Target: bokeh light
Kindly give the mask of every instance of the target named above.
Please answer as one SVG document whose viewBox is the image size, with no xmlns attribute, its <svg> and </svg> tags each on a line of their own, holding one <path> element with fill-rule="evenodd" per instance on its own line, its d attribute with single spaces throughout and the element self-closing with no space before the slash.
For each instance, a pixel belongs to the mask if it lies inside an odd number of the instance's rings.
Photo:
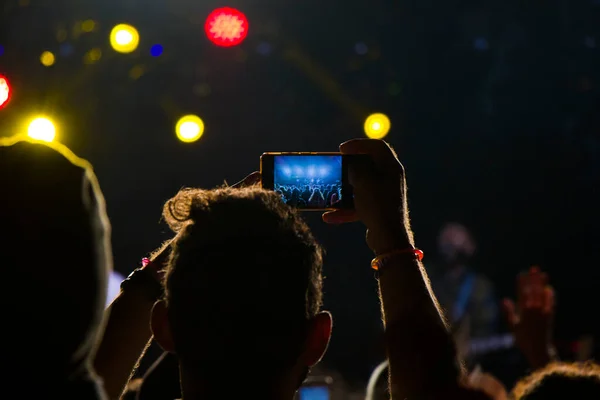
<svg viewBox="0 0 600 400">
<path fill-rule="evenodd" d="M 163 52 L 163 48 L 160 44 L 156 44 L 151 47 L 150 52 L 153 57 L 156 57 L 160 56 Z"/>
<path fill-rule="evenodd" d="M 133 26 L 126 24 L 118 24 L 111 30 L 110 37 L 110 44 L 114 50 L 120 53 L 130 53 L 136 50 L 139 44 L 140 37 L 138 32 Z"/>
<path fill-rule="evenodd" d="M 92 32 L 96 29 L 96 24 L 94 20 L 92 20 L 88 19 L 88 20 L 83 21 L 81 25 L 81 29 L 82 31 L 87 33 Z"/>
<path fill-rule="evenodd" d="M 8 103 L 12 94 L 12 90 L 9 83 L 7 78 L 1 75 L 0 76 L 0 109 L 6 106 Z"/>
<path fill-rule="evenodd" d="M 93 48 L 84 54 L 83 59 L 84 64 L 90 65 L 94 64 L 99 61 L 102 56 L 102 52 L 101 49 L 97 48 Z"/>
<path fill-rule="evenodd" d="M 179 140 L 183 142 L 188 143 L 194 142 L 200 138 L 204 132 L 204 123 L 198 116 L 194 115 L 186 115 L 179 119 L 176 125 L 176 134 Z"/>
<path fill-rule="evenodd" d="M 55 62 L 55 57 L 53 53 L 49 51 L 45 51 L 40 55 L 40 60 L 41 64 L 47 67 L 48 67 L 52 66 Z"/>
<path fill-rule="evenodd" d="M 368 116 L 364 124 L 364 129 L 366 136 L 372 139 L 381 139 L 385 137 L 388 133 L 391 127 L 391 123 L 389 119 L 385 114 L 379 113 L 375 113 Z"/>
<path fill-rule="evenodd" d="M 225 47 L 235 46 L 243 42 L 248 33 L 248 21 L 245 15 L 241 12 L 233 8 L 227 7 L 217 9 L 210 13 L 206 20 L 205 27 L 206 34 L 209 40 L 218 46 Z"/>
<path fill-rule="evenodd" d="M 37 117 L 30 122 L 28 128 L 27 132 L 27 136 L 33 139 L 47 142 L 51 142 L 55 139 L 56 133 L 56 129 L 54 123 L 49 119 L 45 117 Z"/>
</svg>

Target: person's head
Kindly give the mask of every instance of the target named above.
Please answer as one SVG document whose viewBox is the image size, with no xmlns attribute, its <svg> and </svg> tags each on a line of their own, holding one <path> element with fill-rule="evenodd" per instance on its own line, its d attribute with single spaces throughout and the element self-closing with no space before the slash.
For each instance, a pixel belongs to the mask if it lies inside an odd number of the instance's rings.
<svg viewBox="0 0 600 400">
<path fill-rule="evenodd" d="M 583 400 L 600 398 L 600 366 L 593 363 L 552 363 L 520 381 L 514 388 L 513 393 L 515 400 L 536 400 L 559 399 L 574 399 Z"/>
<path fill-rule="evenodd" d="M 474 255 L 476 248 L 475 242 L 470 232 L 464 225 L 452 222 L 454 223 L 448 223 L 443 226 L 438 237 L 438 250 L 445 263 L 450 266 L 458 266 L 463 263 L 465 263 Z"/>
<path fill-rule="evenodd" d="M 181 191 L 165 204 L 163 216 L 177 235 L 172 245 L 172 251 L 165 278 L 166 301 L 157 303 L 153 311 L 152 325 L 155 337 L 164 349 L 175 353 L 179 359 L 183 381 L 186 374 L 202 384 L 202 391 L 211 391 L 215 394 L 241 390 L 258 391 L 267 396 L 296 390 L 309 368 L 320 360 L 327 347 L 331 331 L 331 315 L 320 311 L 322 300 L 322 251 L 307 226 L 293 209 L 285 205 L 276 193 L 256 188 L 223 188 L 212 190 L 189 189 Z"/>
<path fill-rule="evenodd" d="M 77 157 L 63 146 L 2 139 L 0 143 L 0 225 L 2 232 L 0 247 L 3 285 L 0 296 L 3 307 L 1 338 L 3 344 L 2 361 L 20 376 L 32 369 L 41 369 L 48 380 L 58 381 L 70 379 L 87 369 L 101 326 L 106 297 L 108 273 L 112 266 L 109 236 L 109 226 L 102 194 L 90 165 Z"/>
</svg>

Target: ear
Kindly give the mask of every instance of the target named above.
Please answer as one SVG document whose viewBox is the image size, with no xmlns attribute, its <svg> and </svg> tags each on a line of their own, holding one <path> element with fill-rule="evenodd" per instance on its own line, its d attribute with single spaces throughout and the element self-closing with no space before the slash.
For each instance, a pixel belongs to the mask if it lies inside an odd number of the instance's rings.
<svg viewBox="0 0 600 400">
<path fill-rule="evenodd" d="M 161 300 L 156 302 L 153 307 L 151 317 L 151 328 L 154 338 L 156 341 L 164 351 L 174 353 L 174 345 L 167 313 L 167 307 L 165 302 Z"/>
<path fill-rule="evenodd" d="M 306 346 L 303 358 L 305 366 L 311 367 L 317 364 L 323 357 L 327 349 L 330 340 L 332 329 L 332 317 L 330 313 L 326 311 L 324 311 L 317 314 L 309 323 L 309 327 Z"/>
</svg>

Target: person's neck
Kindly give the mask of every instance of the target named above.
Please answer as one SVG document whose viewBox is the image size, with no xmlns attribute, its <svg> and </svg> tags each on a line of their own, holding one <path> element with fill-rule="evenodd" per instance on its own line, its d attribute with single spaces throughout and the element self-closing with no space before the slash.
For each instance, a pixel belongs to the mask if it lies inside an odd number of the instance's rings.
<svg viewBox="0 0 600 400">
<path fill-rule="evenodd" d="M 239 380 L 239 375 L 235 374 L 230 371 L 223 371 L 224 375 L 231 377 L 226 383 L 211 381 L 196 377 L 186 373 L 180 369 L 182 396 L 181 400 L 190 400 L 225 399 L 232 399 L 239 400 L 260 398 L 262 400 L 289 400 L 293 399 L 294 391 L 281 390 L 273 388 L 269 389 L 260 386 L 259 380 L 254 380 L 251 382 L 243 382 L 243 378 Z"/>
</svg>

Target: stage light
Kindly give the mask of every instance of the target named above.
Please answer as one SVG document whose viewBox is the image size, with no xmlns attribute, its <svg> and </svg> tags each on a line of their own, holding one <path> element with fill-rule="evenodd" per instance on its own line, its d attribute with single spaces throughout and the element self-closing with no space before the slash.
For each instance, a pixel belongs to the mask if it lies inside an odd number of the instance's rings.
<svg viewBox="0 0 600 400">
<path fill-rule="evenodd" d="M 208 38 L 217 46 L 226 47 L 234 46 L 240 44 L 246 37 L 248 33 L 248 21 L 245 15 L 241 12 L 235 9 L 227 7 L 217 9 L 210 13 L 206 20 L 205 27 L 205 31 Z"/>
<path fill-rule="evenodd" d="M 152 46 L 150 52 L 153 57 L 157 57 L 161 55 L 163 52 L 163 48 L 160 44 L 156 44 Z"/>
<path fill-rule="evenodd" d="M 114 50 L 120 53 L 130 53 L 136 50 L 138 46 L 140 40 L 138 31 L 132 26 L 127 24 L 118 24 L 111 30 L 110 37 L 110 44 Z"/>
<path fill-rule="evenodd" d="M 367 117 L 364 124 L 364 129 L 366 136 L 372 139 L 381 139 L 385 137 L 388 133 L 390 129 L 391 125 L 389 118 L 385 114 L 379 113 L 375 113 Z"/>
<path fill-rule="evenodd" d="M 196 115 L 187 115 L 180 118 L 177 123 L 175 128 L 177 137 L 181 141 L 185 143 L 189 143 L 194 142 L 202 136 L 204 132 L 204 124 L 202 120 Z"/>
<path fill-rule="evenodd" d="M 0 75 L 0 109 L 6 106 L 8 103 L 10 99 L 12 94 L 12 90 L 8 81 L 6 77 Z"/>
<path fill-rule="evenodd" d="M 37 140 L 48 142 L 52 142 L 55 138 L 56 133 L 56 129 L 52 121 L 45 117 L 37 117 L 31 121 L 28 127 L 27 135 L 31 138 Z"/>
<path fill-rule="evenodd" d="M 41 64 L 47 67 L 48 67 L 52 66 L 55 62 L 55 57 L 53 53 L 49 51 L 45 51 L 40 55 L 40 60 Z"/>
</svg>

